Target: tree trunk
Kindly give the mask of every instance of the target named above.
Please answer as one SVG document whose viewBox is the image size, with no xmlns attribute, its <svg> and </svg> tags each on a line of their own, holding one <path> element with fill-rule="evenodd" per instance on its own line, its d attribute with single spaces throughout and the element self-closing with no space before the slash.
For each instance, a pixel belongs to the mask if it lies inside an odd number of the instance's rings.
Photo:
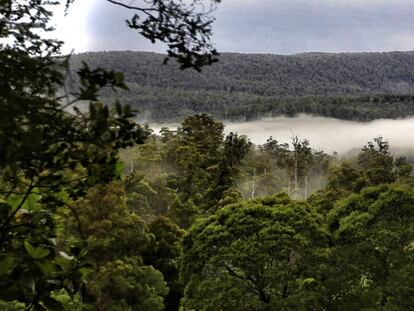
<svg viewBox="0 0 414 311">
<path fill-rule="evenodd" d="M 291 180 L 289 175 L 288 180 L 288 194 L 290 197 L 291 193 Z"/>
<path fill-rule="evenodd" d="M 298 188 L 298 163 L 297 156 L 295 153 L 294 173 L 294 183 L 295 181 L 294 188 L 295 194 L 297 194 Z"/>
<path fill-rule="evenodd" d="M 256 169 L 254 169 L 253 172 L 252 188 L 251 198 L 254 199 L 255 197 L 255 183 Z"/>
<path fill-rule="evenodd" d="M 305 179 L 305 200 L 307 200 L 308 192 L 308 177 L 306 174 Z"/>
</svg>

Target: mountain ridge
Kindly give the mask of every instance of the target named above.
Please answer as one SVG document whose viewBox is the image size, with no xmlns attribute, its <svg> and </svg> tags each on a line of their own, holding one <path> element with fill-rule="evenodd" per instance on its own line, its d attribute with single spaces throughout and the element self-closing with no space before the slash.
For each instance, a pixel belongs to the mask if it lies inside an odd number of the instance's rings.
<svg viewBox="0 0 414 311">
<path fill-rule="evenodd" d="M 172 60 L 166 65 L 162 65 L 166 55 L 152 52 L 118 51 L 104 51 L 83 53 L 72 56 L 72 66 L 77 69 L 84 60 L 93 67 L 100 67 L 120 71 L 124 73 L 131 91 L 117 94 L 123 102 L 129 104 L 139 112 L 148 116 L 155 121 L 167 121 L 184 117 L 189 114 L 203 112 L 210 113 L 219 118 L 252 119 L 262 116 L 292 115 L 298 113 L 307 113 L 344 119 L 361 120 L 369 120 L 379 118 L 398 118 L 414 114 L 414 106 L 412 97 L 414 88 L 414 51 L 339 53 L 309 52 L 291 55 L 236 53 L 222 53 L 219 57 L 219 62 L 204 68 L 201 73 L 189 70 L 181 71 Z M 112 99 L 115 95 L 103 94 Z"/>
</svg>

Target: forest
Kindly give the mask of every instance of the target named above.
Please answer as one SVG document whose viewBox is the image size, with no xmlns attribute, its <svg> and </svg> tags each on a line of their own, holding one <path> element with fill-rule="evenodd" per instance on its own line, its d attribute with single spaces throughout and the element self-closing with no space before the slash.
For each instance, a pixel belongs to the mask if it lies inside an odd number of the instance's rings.
<svg viewBox="0 0 414 311">
<path fill-rule="evenodd" d="M 123 51 L 125 52 L 99 52 L 79 54 L 72 57 L 73 68 L 79 68 L 83 61 L 96 67 L 111 68 L 124 72 L 130 92 L 115 92 L 107 91 L 102 95 L 109 100 L 118 98 L 135 109 L 141 121 L 160 122 L 182 121 L 188 115 L 200 113 L 208 113 L 220 120 L 247 121 L 265 117 L 292 116 L 303 113 L 347 120 L 366 121 L 382 118 L 396 119 L 405 117 L 414 113 L 413 88 L 414 52 L 364 53 L 346 53 L 340 54 L 308 53 L 288 56 L 259 54 L 239 54 L 223 53 L 218 57 L 219 61 L 206 68 L 200 73 L 193 71 L 181 71 L 173 61 L 164 66 L 160 66 L 166 55 L 141 52 Z"/>
<path fill-rule="evenodd" d="M 66 90 L 68 76 L 72 73 L 70 56 L 57 55 L 63 42 L 39 35 L 48 31 L 51 13 L 48 9 L 49 1 L 33 0 L 18 2 L 7 0 L 0 7 L 0 36 L 9 39 L 0 46 L 0 310 L 119 311 L 187 311 L 366 310 L 414 310 L 414 179 L 409 161 L 390 152 L 390 143 L 384 137 L 374 137 L 363 146 L 357 154 L 347 158 L 313 149 L 311 141 L 293 134 L 289 143 L 281 143 L 276 136 L 257 146 L 245 136 L 234 133 L 225 134 L 224 124 L 209 113 L 199 113 L 186 116 L 177 128 L 163 128 L 158 134 L 137 121 L 138 112 L 119 98 L 108 99 L 108 92 L 129 90 L 128 76 L 115 69 L 107 69 L 83 62 L 76 71 L 77 79 L 74 89 Z M 193 74 L 216 63 L 217 52 L 210 44 L 212 19 L 183 2 L 153 0 L 148 9 L 134 7 L 135 13 L 126 25 L 146 38 L 167 43 L 170 60 Z M 69 8 L 73 1 L 63 2 Z"/>
<path fill-rule="evenodd" d="M 24 282 L 34 281 L 39 290 L 47 291 L 47 287 L 57 270 L 75 274 L 63 275 L 69 282 L 82 275 L 85 279 L 84 287 L 69 295 L 66 286 L 54 291 L 42 304 L 52 311 L 57 305 L 64 310 L 343 310 L 410 310 L 412 295 L 411 287 L 412 245 L 414 238 L 414 180 L 411 166 L 404 157 L 395 158 L 390 154 L 388 142 L 379 137 L 367 143 L 355 157 L 343 159 L 313 150 L 309 141 L 293 136 L 290 144 L 282 144 L 272 137 L 263 145 L 253 145 L 246 137 L 231 133 L 225 136 L 222 123 L 205 114 L 186 117 L 178 129 L 163 128 L 161 135 L 155 135 L 146 127 L 144 144 L 123 150 L 117 163 L 115 179 L 109 183 L 92 185 L 82 198 L 70 199 L 67 194 L 58 193 L 56 198 L 67 201 L 56 210 L 52 245 L 23 239 L 24 254 L 31 259 L 24 263 L 25 274 L 19 274 L 22 264 L 3 257 L 0 273 L 15 285 L 1 290 L 1 298 L 8 300 L 19 299 L 17 288 Z M 43 188 L 37 186 L 7 229 L 12 232 L 26 221 L 35 226 L 42 203 Z M 5 310 L 24 310 L 24 306 L 16 302 L 0 305 Z M 2 206 L 19 199 L 19 194 L 12 194 Z M 61 255 L 51 259 L 52 249 Z M 67 255 L 79 251 L 78 257 Z M 27 234 L 19 229 L 16 234 Z"/>
</svg>

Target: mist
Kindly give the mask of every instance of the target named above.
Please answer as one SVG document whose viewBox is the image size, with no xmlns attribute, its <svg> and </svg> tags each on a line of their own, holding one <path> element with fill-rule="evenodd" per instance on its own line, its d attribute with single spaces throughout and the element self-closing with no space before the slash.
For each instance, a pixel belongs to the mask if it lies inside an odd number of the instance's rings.
<svg viewBox="0 0 414 311">
<path fill-rule="evenodd" d="M 270 136 L 282 143 L 290 143 L 292 135 L 296 135 L 301 139 L 308 139 L 312 148 L 318 150 L 322 150 L 329 154 L 337 151 L 341 156 L 354 149 L 360 149 L 369 141 L 376 137 L 381 136 L 389 142 L 392 150 L 406 149 L 410 149 L 414 148 L 414 117 L 396 120 L 382 119 L 369 122 L 362 122 L 338 120 L 338 119 L 305 115 L 301 115 L 293 118 L 288 117 L 268 118 L 255 121 L 238 123 L 232 122 L 225 123 L 225 133 L 235 132 L 241 135 L 246 135 L 254 144 L 263 144 Z M 177 128 L 178 124 L 150 124 L 150 126 L 157 134 L 162 127 L 167 127 L 171 129 Z"/>
</svg>

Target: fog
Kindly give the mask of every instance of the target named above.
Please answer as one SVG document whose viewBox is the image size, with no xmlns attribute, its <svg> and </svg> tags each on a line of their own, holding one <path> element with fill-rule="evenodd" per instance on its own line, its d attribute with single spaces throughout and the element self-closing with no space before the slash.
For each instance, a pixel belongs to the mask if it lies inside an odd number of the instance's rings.
<svg viewBox="0 0 414 311">
<path fill-rule="evenodd" d="M 293 133 L 301 139 L 308 139 L 313 149 L 322 150 L 328 153 L 338 152 L 341 156 L 353 149 L 359 149 L 369 141 L 376 137 L 381 136 L 388 140 L 392 148 L 397 149 L 414 148 L 414 117 L 397 120 L 377 120 L 370 122 L 364 122 L 346 121 L 330 118 L 301 115 L 294 118 L 283 117 L 273 118 L 268 118 L 256 121 L 237 123 L 233 122 L 225 123 L 225 133 L 236 132 L 241 135 L 245 135 L 249 137 L 252 142 L 256 144 L 263 144 L 271 135 L 281 143 L 290 142 Z M 179 124 L 150 124 L 150 127 L 157 133 L 164 126 L 174 130 Z"/>
</svg>

